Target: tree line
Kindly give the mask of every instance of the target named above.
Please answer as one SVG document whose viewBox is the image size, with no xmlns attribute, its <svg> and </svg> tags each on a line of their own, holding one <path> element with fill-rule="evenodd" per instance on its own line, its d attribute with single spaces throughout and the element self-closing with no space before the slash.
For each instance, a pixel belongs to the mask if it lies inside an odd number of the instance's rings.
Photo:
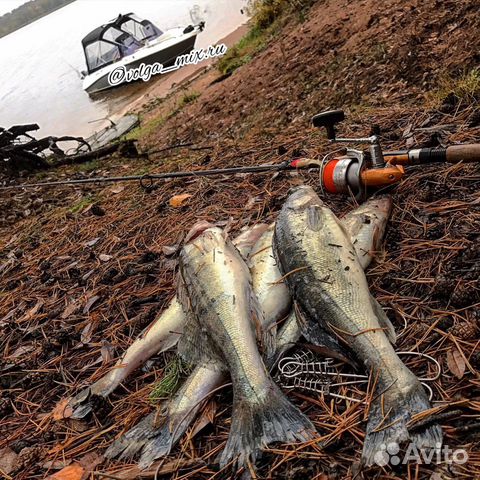
<svg viewBox="0 0 480 480">
<path fill-rule="evenodd" d="M 31 23 L 40 18 L 76 0 L 31 0 L 10 12 L 0 17 L 0 38 Z"/>
</svg>

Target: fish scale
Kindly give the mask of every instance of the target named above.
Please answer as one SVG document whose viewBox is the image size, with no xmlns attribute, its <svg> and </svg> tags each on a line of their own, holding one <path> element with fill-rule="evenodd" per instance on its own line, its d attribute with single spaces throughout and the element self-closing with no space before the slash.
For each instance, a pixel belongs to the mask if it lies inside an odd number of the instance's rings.
<svg viewBox="0 0 480 480">
<path fill-rule="evenodd" d="M 308 267 L 312 279 L 304 284 L 308 291 L 299 291 L 298 295 L 312 310 L 316 308 L 309 299 L 312 295 L 311 286 L 318 282 L 323 286 L 318 294 L 324 298 L 322 316 L 323 320 L 328 324 L 333 325 L 337 332 L 341 330 L 348 331 L 351 336 L 346 338 L 353 342 L 362 343 L 367 343 L 371 346 L 375 345 L 382 345 L 382 349 L 374 350 L 379 354 L 375 364 L 381 368 L 393 361 L 391 356 L 396 357 L 393 349 L 383 333 L 378 332 L 381 328 L 369 303 L 364 301 L 368 296 L 368 287 L 363 271 L 356 258 L 354 250 L 343 229 L 331 215 L 327 215 L 322 226 L 322 237 L 315 231 L 300 228 L 296 231 L 304 233 L 296 236 L 290 232 L 285 232 L 285 235 L 291 235 L 299 247 L 290 263 L 298 265 L 294 268 Z M 393 380 L 393 376 L 388 375 L 389 369 L 385 369 L 383 374 L 386 386 Z M 354 334 L 373 328 L 376 332 L 363 333 L 355 339 Z M 318 251 L 328 251 L 329 255 L 319 255 Z M 339 326 L 338 321 L 339 316 L 344 319 Z M 339 246 L 339 238 L 346 243 Z M 325 280 L 327 272 L 330 278 Z M 369 348 L 364 345 L 360 348 Z"/>
</svg>

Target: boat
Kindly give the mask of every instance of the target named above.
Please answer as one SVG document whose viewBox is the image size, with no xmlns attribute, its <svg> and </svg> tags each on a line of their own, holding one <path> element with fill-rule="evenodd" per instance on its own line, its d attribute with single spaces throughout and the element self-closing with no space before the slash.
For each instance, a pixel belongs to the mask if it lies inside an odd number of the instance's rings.
<svg viewBox="0 0 480 480">
<path fill-rule="evenodd" d="M 82 41 L 88 71 L 83 72 L 83 89 L 90 94 L 112 88 L 109 78 L 110 73 L 120 67 L 125 67 L 126 71 L 138 68 L 143 64 L 148 65 L 157 63 L 167 67 L 174 65 L 176 57 L 190 53 L 194 48 L 197 36 L 204 28 L 204 22 L 194 25 L 169 29 L 164 32 L 148 20 L 141 19 L 133 13 L 121 14 L 115 19 L 91 31 Z"/>
</svg>

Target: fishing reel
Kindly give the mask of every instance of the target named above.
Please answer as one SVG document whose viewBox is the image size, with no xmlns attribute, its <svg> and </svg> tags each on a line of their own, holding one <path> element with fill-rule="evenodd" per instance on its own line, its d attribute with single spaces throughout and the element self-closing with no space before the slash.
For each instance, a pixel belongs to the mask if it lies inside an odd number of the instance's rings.
<svg viewBox="0 0 480 480">
<path fill-rule="evenodd" d="M 358 198 L 365 197 L 368 187 L 383 187 L 397 183 L 404 175 L 403 166 L 386 163 L 378 136 L 374 135 L 369 137 L 351 138 L 337 138 L 335 126 L 346 118 L 343 110 L 332 110 L 315 115 L 312 119 L 313 125 L 318 128 L 325 128 L 327 132 L 327 137 L 331 143 L 346 143 L 365 144 L 369 145 L 368 150 L 361 150 L 350 148 L 343 148 L 328 154 L 322 160 L 300 159 L 295 161 L 294 166 L 301 168 L 315 167 L 320 168 L 320 182 L 321 188 L 331 193 L 353 194 Z"/>
</svg>

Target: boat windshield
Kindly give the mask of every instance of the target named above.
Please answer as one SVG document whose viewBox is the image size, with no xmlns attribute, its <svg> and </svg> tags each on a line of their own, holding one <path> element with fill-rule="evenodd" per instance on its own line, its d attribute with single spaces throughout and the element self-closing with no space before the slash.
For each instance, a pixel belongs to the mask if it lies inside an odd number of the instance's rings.
<svg viewBox="0 0 480 480">
<path fill-rule="evenodd" d="M 85 47 L 85 53 L 89 72 L 91 73 L 105 66 L 115 62 L 122 58 L 119 47 L 111 43 L 100 40 Z"/>
<path fill-rule="evenodd" d="M 130 14 L 125 16 L 120 26 L 122 30 L 132 35 L 137 41 L 143 42 L 157 38 L 163 34 L 161 30 L 148 20 L 143 20 L 139 18 L 134 14 Z"/>
</svg>

